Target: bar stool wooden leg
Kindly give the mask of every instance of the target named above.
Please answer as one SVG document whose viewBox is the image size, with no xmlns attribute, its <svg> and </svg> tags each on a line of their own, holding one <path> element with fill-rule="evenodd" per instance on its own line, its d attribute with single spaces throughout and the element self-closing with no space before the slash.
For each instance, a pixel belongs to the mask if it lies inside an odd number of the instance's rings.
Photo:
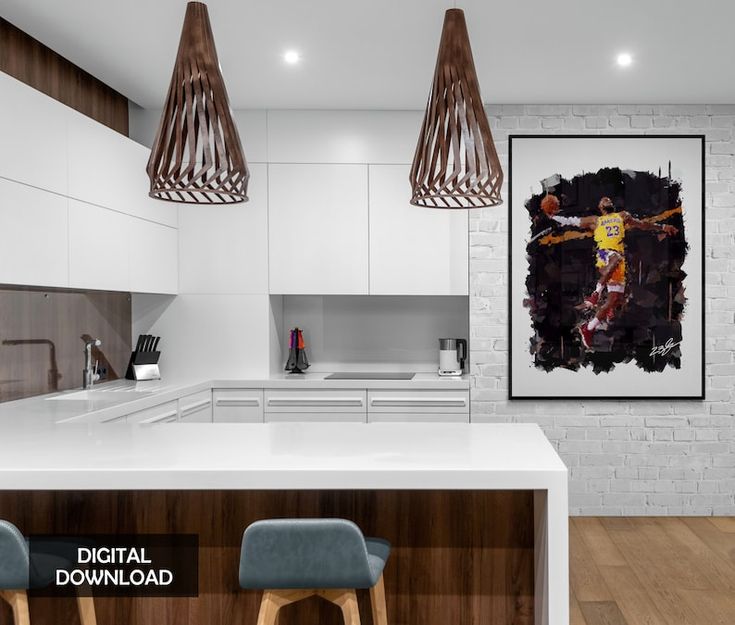
<svg viewBox="0 0 735 625">
<path fill-rule="evenodd" d="M 257 625 L 275 625 L 280 608 L 291 603 L 295 602 L 313 595 L 316 592 L 312 590 L 265 590 L 261 602 L 258 618 Z"/>
<path fill-rule="evenodd" d="M 354 589 L 348 590 L 318 590 L 317 594 L 339 606 L 342 612 L 345 625 L 360 625 L 360 619 L 356 593 Z"/>
<path fill-rule="evenodd" d="M 81 625 L 97 625 L 96 615 L 93 597 L 91 596 L 77 596 L 77 603 Z"/>
<path fill-rule="evenodd" d="M 27 594 L 25 590 L 0 590 L 0 597 L 4 600 L 11 606 L 15 625 L 30 625 L 30 618 Z"/>
<path fill-rule="evenodd" d="M 387 613 L 383 575 L 381 575 L 378 581 L 370 590 L 370 597 L 373 620 L 373 625 L 387 625 Z"/>
</svg>

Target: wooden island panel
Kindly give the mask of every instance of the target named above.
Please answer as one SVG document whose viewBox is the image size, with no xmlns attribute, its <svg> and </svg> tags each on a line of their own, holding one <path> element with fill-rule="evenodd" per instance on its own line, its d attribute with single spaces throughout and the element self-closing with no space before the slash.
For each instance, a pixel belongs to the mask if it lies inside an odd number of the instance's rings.
<svg viewBox="0 0 735 625">
<path fill-rule="evenodd" d="M 391 625 L 531 625 L 534 621 L 534 528 L 532 491 L 148 491 L 0 492 L 0 517 L 16 524 L 26 534 L 195 533 L 199 535 L 199 598 L 96 598 L 98 625 L 255 625 L 261 592 L 241 590 L 237 581 L 241 537 L 245 527 L 257 519 L 281 517 L 343 517 L 355 521 L 366 534 L 388 539 L 394 547 L 385 572 L 388 620 Z M 283 608 L 278 625 L 335 625 L 341 622 L 339 609 L 315 598 Z M 75 624 L 79 622 L 74 599 L 31 598 L 32 625 Z M 362 625 L 372 625 L 368 591 L 358 591 Z M 9 610 L 0 607 L 0 624 L 10 623 Z"/>
</svg>

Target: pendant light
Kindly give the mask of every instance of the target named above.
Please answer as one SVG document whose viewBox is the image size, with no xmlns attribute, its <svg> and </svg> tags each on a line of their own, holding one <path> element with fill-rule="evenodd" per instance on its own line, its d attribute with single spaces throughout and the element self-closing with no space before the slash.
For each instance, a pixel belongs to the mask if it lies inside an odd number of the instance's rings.
<svg viewBox="0 0 735 625">
<path fill-rule="evenodd" d="M 200 2 L 188 2 L 174 69 L 163 113 L 147 167 L 151 197 L 177 202 L 221 204 L 247 201 L 249 173 L 236 126 L 233 120 L 225 85 L 220 69 L 206 5 Z"/>
<path fill-rule="evenodd" d="M 468 208 L 496 206 L 503 202 L 500 193 L 503 175 L 482 101 L 463 11 L 455 8 L 446 11 L 432 86 L 410 174 L 412 189 L 411 204 L 424 207 L 443 208 Z"/>
</svg>

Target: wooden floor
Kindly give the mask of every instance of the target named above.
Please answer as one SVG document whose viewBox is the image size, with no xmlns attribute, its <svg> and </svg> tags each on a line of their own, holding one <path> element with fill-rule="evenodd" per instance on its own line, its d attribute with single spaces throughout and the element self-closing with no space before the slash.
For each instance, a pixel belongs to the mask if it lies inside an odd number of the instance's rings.
<svg viewBox="0 0 735 625">
<path fill-rule="evenodd" d="M 735 625 L 735 517 L 600 518 L 578 517 L 570 520 L 571 625 Z"/>
</svg>

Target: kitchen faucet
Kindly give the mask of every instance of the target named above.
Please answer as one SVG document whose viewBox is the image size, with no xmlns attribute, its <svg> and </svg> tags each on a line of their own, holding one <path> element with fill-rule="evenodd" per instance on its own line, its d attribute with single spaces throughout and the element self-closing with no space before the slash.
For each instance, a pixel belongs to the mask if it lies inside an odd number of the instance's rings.
<svg viewBox="0 0 735 625">
<path fill-rule="evenodd" d="M 92 354 L 91 356 L 92 347 L 99 347 L 102 343 L 101 339 L 90 339 L 85 342 L 84 355 L 85 353 L 85 367 L 83 371 L 83 388 L 86 389 L 93 386 L 95 382 L 99 380 L 100 376 L 97 372 L 97 366 L 92 371 Z"/>
</svg>

